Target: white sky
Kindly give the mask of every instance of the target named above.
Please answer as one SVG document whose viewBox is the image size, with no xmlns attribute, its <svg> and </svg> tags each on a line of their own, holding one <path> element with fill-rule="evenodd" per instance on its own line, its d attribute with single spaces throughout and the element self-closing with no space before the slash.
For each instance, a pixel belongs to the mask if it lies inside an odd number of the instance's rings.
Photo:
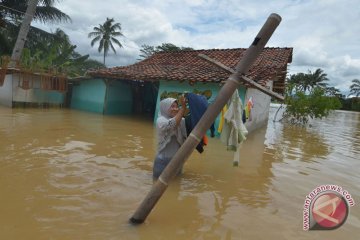
<svg viewBox="0 0 360 240">
<path fill-rule="evenodd" d="M 157 46 L 166 42 L 181 46 L 197 49 L 230 48 L 248 47 L 270 14 L 274 12 L 282 16 L 282 21 L 266 46 L 271 47 L 294 47 L 293 61 L 289 67 L 289 74 L 301 72 L 314 71 L 318 68 L 323 69 L 328 75 L 330 85 L 338 88 L 346 95 L 353 79 L 360 79 L 360 13 L 360 0 L 190 0 L 105 0 L 101 1 L 91 0 L 82 1 L 68 0 L 60 0 L 56 6 L 71 17 L 73 23 L 62 23 L 45 26 L 35 22 L 33 25 L 52 32 L 57 28 L 64 30 L 70 37 L 71 43 L 77 45 L 76 50 L 83 55 L 88 54 L 93 58 L 102 61 L 102 53 L 97 53 L 97 46 L 91 47 L 88 33 L 92 31 L 93 27 L 104 23 L 106 17 L 113 18 L 121 24 L 124 37 L 118 38 L 125 48 L 117 49 L 117 54 L 110 52 L 106 59 L 107 67 L 128 65 L 134 63 L 139 56 L 142 44 Z"/>
</svg>

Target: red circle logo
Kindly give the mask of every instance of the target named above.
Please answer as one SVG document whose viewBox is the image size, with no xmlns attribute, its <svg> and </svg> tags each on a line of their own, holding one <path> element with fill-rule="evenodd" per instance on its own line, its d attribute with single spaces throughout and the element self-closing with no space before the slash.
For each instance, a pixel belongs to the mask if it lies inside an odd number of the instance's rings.
<svg viewBox="0 0 360 240">
<path fill-rule="evenodd" d="M 317 224 L 323 228 L 328 229 L 332 229 L 340 227 L 345 221 L 347 217 L 348 213 L 348 207 L 346 202 L 344 198 L 338 194 L 330 192 L 332 193 L 324 193 L 317 197 L 313 203 L 312 209 L 312 213 L 313 217 Z"/>
</svg>

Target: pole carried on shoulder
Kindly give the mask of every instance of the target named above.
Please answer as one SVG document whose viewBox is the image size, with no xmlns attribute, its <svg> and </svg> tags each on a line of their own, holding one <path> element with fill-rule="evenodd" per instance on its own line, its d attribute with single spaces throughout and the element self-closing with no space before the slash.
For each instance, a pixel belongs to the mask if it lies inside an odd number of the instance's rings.
<svg viewBox="0 0 360 240">
<path fill-rule="evenodd" d="M 251 66 L 259 55 L 275 30 L 281 21 L 281 18 L 278 14 L 272 13 L 268 18 L 250 46 L 245 52 L 243 56 L 237 65 L 234 73 L 230 75 L 230 76 L 224 85 L 220 90 L 215 100 L 208 108 L 186 140 L 176 153 L 162 173 L 138 208 L 130 219 L 130 223 L 138 224 L 143 223 L 148 215 L 167 188 L 168 184 L 171 179 L 177 172 L 177 171 L 184 163 L 198 144 L 225 105 L 239 85 L 243 76 L 247 73 Z"/>
</svg>

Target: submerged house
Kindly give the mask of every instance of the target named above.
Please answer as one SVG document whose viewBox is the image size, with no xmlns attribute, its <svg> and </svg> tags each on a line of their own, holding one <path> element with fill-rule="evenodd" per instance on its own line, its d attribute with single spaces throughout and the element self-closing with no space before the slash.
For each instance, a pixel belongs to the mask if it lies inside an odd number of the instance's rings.
<svg viewBox="0 0 360 240">
<path fill-rule="evenodd" d="M 20 67 L 8 68 L 6 61 L 3 61 L 0 70 L 0 105 L 9 107 L 13 107 L 18 105 L 23 106 L 63 106 L 66 104 L 66 100 L 68 85 L 66 76 L 49 72 L 37 71 L 32 71 Z"/>
<path fill-rule="evenodd" d="M 158 110 L 159 101 L 163 98 L 171 96 L 175 97 L 185 92 L 193 92 L 205 95 L 210 103 L 215 99 L 223 83 L 230 76 L 229 72 L 201 58 L 198 54 L 203 54 L 230 68 L 234 68 L 243 55 L 246 48 L 232 49 L 194 50 L 187 51 L 165 52 L 157 53 L 146 59 L 132 65 L 89 71 L 87 79 L 82 79 L 73 82 L 72 91 L 71 108 L 107 114 L 146 114 L 156 118 Z M 279 94 L 283 94 L 288 65 L 292 60 L 292 48 L 265 48 L 246 76 L 259 84 Z M 250 99 L 253 104 L 251 118 L 245 123 L 250 132 L 267 122 L 271 97 L 248 84 L 239 85 L 239 95 L 244 104 Z"/>
</svg>

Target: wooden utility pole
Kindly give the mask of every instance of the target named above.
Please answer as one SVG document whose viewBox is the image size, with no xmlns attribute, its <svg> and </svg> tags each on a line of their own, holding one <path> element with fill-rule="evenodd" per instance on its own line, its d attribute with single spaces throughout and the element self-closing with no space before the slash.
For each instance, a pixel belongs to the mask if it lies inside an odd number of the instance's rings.
<svg viewBox="0 0 360 240">
<path fill-rule="evenodd" d="M 198 144 L 218 115 L 233 93 L 238 87 L 242 78 L 248 71 L 251 66 L 260 54 L 281 20 L 280 16 L 272 12 L 250 46 L 245 52 L 243 56 L 237 65 L 235 71 L 228 79 L 224 85 L 220 90 L 214 102 L 210 105 L 189 136 L 173 157 L 158 179 L 153 185 L 150 191 L 133 215 L 130 219 L 131 223 L 139 224 L 143 222 L 167 188 L 170 180 L 175 175 L 177 171 L 184 163 Z"/>
</svg>

